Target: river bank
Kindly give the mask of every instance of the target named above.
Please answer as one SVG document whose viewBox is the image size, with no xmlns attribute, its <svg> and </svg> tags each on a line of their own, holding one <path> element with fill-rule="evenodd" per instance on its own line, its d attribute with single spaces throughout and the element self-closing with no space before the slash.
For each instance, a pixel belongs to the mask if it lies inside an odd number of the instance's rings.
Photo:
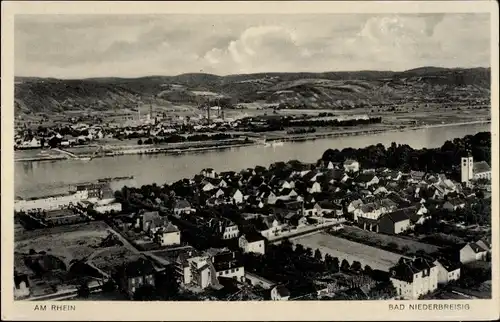
<svg viewBox="0 0 500 322">
<path fill-rule="evenodd" d="M 386 132 L 362 136 L 349 136 L 290 142 L 275 148 L 254 144 L 244 146 L 188 153 L 177 153 L 133 154 L 110 157 L 96 158 L 89 162 L 75 159 L 68 159 L 63 161 L 23 162 L 16 162 L 14 167 L 15 173 L 15 194 L 27 198 L 34 198 L 41 195 L 66 193 L 69 186 L 84 182 L 92 182 L 101 178 L 133 176 L 132 180 L 121 181 L 111 187 L 116 190 L 125 185 L 133 187 L 154 183 L 161 185 L 193 176 L 206 168 L 212 168 L 218 172 L 253 167 L 258 165 L 266 167 L 275 162 L 286 160 L 297 160 L 308 163 L 315 163 L 327 149 L 361 148 L 379 144 L 389 147 L 393 141 L 416 149 L 441 147 L 446 141 L 491 130 L 490 124 L 468 124 L 461 125 Z"/>
<path fill-rule="evenodd" d="M 242 140 L 224 140 L 217 142 L 209 142 L 204 146 L 185 146 L 180 148 L 171 146 L 144 145 L 138 146 L 125 146 L 115 147 L 117 150 L 104 152 L 97 157 L 113 157 L 125 155 L 156 154 L 172 154 L 176 155 L 181 154 L 208 151 L 214 151 L 256 145 L 263 145 L 263 138 L 259 137 L 255 138 L 248 138 L 247 142 L 242 142 Z M 349 131 L 337 131 L 318 133 L 311 133 L 296 135 L 275 135 L 273 139 L 267 141 L 296 142 L 300 142 L 321 139 L 355 136 L 371 135 L 375 134 L 406 131 L 411 131 L 425 129 L 480 124 L 491 124 L 490 120 L 483 120 L 479 121 L 461 122 L 453 123 L 437 124 L 422 126 L 403 126 L 388 128 L 374 128 Z M 29 157 L 23 157 L 15 158 L 15 162 L 54 161 L 63 160 L 73 158 L 66 152 L 59 155 L 49 155 Z M 83 159 L 93 157 L 92 154 L 84 154 L 73 157 L 76 159 L 80 158 Z"/>
</svg>

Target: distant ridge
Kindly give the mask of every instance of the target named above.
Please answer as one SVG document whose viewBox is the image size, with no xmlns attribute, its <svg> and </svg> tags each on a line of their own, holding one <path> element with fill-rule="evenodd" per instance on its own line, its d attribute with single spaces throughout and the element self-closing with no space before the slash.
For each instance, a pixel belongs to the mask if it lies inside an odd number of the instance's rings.
<svg viewBox="0 0 500 322">
<path fill-rule="evenodd" d="M 418 101 L 424 101 L 436 97 L 451 101 L 459 99 L 463 88 L 467 88 L 468 94 L 480 98 L 489 97 L 491 68 L 446 68 L 427 66 L 401 72 L 385 71 L 360 71 L 309 73 L 305 72 L 293 73 L 258 73 L 221 76 L 204 73 L 188 73 L 175 76 L 147 76 L 135 78 L 110 77 L 79 79 L 63 79 L 32 77 L 15 77 L 15 102 L 16 112 L 28 113 L 35 112 L 58 112 L 82 109 L 101 110 L 130 108 L 145 102 L 196 104 L 200 101 L 197 92 L 211 92 L 231 98 L 233 103 L 264 101 L 270 103 L 304 106 L 310 108 L 351 108 L 357 106 L 398 102 L 408 96 Z"/>
</svg>

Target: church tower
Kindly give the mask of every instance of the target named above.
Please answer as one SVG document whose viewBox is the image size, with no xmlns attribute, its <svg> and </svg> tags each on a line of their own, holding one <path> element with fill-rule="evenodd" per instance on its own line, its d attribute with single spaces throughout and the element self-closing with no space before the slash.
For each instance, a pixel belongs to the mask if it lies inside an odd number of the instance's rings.
<svg viewBox="0 0 500 322">
<path fill-rule="evenodd" d="M 465 183 L 467 183 L 472 179 L 473 179 L 474 174 L 473 173 L 473 157 L 469 154 L 468 156 L 464 157 L 461 158 L 461 181 Z"/>
</svg>

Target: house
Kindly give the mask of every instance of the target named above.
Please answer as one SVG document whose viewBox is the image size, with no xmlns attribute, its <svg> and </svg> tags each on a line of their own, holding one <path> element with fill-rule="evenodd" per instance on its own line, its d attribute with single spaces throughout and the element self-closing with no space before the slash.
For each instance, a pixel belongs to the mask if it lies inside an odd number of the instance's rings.
<svg viewBox="0 0 500 322">
<path fill-rule="evenodd" d="M 373 185 L 378 184 L 379 180 L 379 179 L 374 173 L 370 172 L 366 172 L 358 175 L 354 180 L 357 185 L 364 188 L 367 188 Z"/>
<path fill-rule="evenodd" d="M 409 176 L 408 181 L 412 183 L 418 183 L 423 181 L 424 179 L 425 173 L 420 171 L 410 171 L 410 175 Z"/>
<path fill-rule="evenodd" d="M 212 260 L 215 270 L 217 277 L 221 277 L 232 278 L 240 282 L 244 282 L 245 278 L 245 272 L 243 264 L 240 258 L 240 254 L 230 251 L 225 252 L 213 256 Z"/>
<path fill-rule="evenodd" d="M 273 282 L 253 273 L 247 272 L 245 272 L 245 279 L 247 283 L 253 286 L 258 286 L 264 289 L 271 289 L 276 283 Z"/>
<path fill-rule="evenodd" d="M 473 165 L 473 175 L 474 179 L 484 179 L 491 180 L 491 169 L 489 165 L 485 161 L 482 161 L 478 162 L 474 162 Z"/>
<path fill-rule="evenodd" d="M 205 168 L 207 169 L 204 169 L 199 173 L 205 177 L 214 179 L 217 178 L 217 174 L 214 169 L 210 168 Z"/>
<path fill-rule="evenodd" d="M 459 263 L 456 263 L 444 258 L 434 261 L 434 265 L 438 268 L 438 284 L 446 284 L 451 281 L 460 279 L 460 267 Z"/>
<path fill-rule="evenodd" d="M 363 201 L 361 199 L 357 199 L 350 202 L 347 208 L 348 213 L 354 213 L 356 209 L 358 209 L 363 205 Z"/>
<path fill-rule="evenodd" d="M 460 208 L 463 209 L 465 206 L 465 201 L 457 198 L 446 201 L 443 205 L 442 208 L 447 210 L 450 211 L 454 211 Z"/>
<path fill-rule="evenodd" d="M 121 290 L 124 292 L 132 299 L 137 289 L 143 286 L 148 285 L 155 286 L 155 275 L 156 271 L 152 263 L 147 259 L 142 257 L 137 260 L 126 264 L 121 267 L 118 272 L 118 284 Z"/>
<path fill-rule="evenodd" d="M 211 191 L 217 188 L 217 186 L 216 186 L 209 181 L 204 181 L 202 184 L 202 191 L 206 192 Z"/>
<path fill-rule="evenodd" d="M 341 206 L 328 201 L 321 201 L 316 203 L 314 207 L 316 211 L 317 216 L 323 216 L 327 214 L 333 214 L 336 216 L 341 216 L 342 214 L 342 208 Z"/>
<path fill-rule="evenodd" d="M 363 204 L 353 211 L 353 213 L 354 221 L 358 222 L 360 218 L 367 218 L 377 220 L 383 214 L 387 212 L 386 209 L 379 204 L 372 202 L 371 203 Z"/>
<path fill-rule="evenodd" d="M 275 216 L 269 216 L 262 219 L 262 226 L 258 227 L 256 227 L 259 232 L 260 232 L 262 236 L 268 239 L 273 237 L 276 236 L 281 233 L 285 225 L 280 223 L 276 218 Z"/>
<path fill-rule="evenodd" d="M 279 286 L 275 286 L 271 291 L 271 300 L 278 301 L 284 301 L 289 300 L 290 296 L 290 292 L 289 291 L 286 287 L 282 285 L 277 285 Z"/>
<path fill-rule="evenodd" d="M 231 199 L 234 204 L 241 204 L 243 201 L 243 196 L 242 192 L 238 189 L 231 191 Z"/>
<path fill-rule="evenodd" d="M 196 210 L 195 209 L 191 207 L 191 205 L 188 201 L 184 199 L 176 200 L 176 201 L 174 205 L 174 214 L 177 215 L 186 214 L 190 214 L 196 212 Z"/>
<path fill-rule="evenodd" d="M 298 196 L 297 192 L 293 189 L 284 189 L 280 191 L 277 198 L 281 200 L 289 200 L 293 198 Z"/>
<path fill-rule="evenodd" d="M 140 226 L 143 232 L 150 233 L 148 232 L 153 232 L 162 227 L 166 225 L 166 218 L 165 218 L 161 216 L 160 215 L 158 211 L 154 211 L 150 212 L 147 212 L 143 213 L 140 219 Z"/>
<path fill-rule="evenodd" d="M 210 220 L 209 225 L 212 229 L 214 229 L 216 235 L 217 235 L 224 240 L 228 240 L 230 239 L 237 238 L 239 235 L 239 229 L 237 225 L 230 220 L 225 218 L 220 219 L 216 218 L 214 218 Z"/>
<path fill-rule="evenodd" d="M 401 171 L 391 171 L 386 174 L 386 179 L 388 180 L 395 181 L 399 181 L 402 177 L 402 175 Z"/>
<path fill-rule="evenodd" d="M 322 191 L 321 184 L 318 182 L 314 182 L 308 186 L 307 190 L 310 194 L 319 193 Z"/>
<path fill-rule="evenodd" d="M 260 195 L 261 200 L 265 203 L 273 205 L 274 204 L 275 204 L 278 199 L 278 198 L 275 193 L 270 190 L 263 192 Z"/>
<path fill-rule="evenodd" d="M 488 251 L 489 250 L 482 247 L 476 243 L 468 243 L 463 247 L 461 248 L 459 253 L 460 255 L 460 261 L 463 265 L 464 264 L 476 261 L 485 261 L 487 257 Z"/>
<path fill-rule="evenodd" d="M 263 236 L 262 235 L 254 234 L 245 234 L 239 238 L 239 246 L 245 254 L 246 253 L 252 253 L 265 254 L 265 240 Z"/>
<path fill-rule="evenodd" d="M 360 167 L 359 163 L 357 161 L 353 160 L 346 160 L 343 165 L 346 172 L 358 172 Z"/>
<path fill-rule="evenodd" d="M 395 234 L 399 234 L 409 229 L 411 225 L 410 219 L 408 213 L 401 209 L 394 212 L 384 214 L 379 218 L 379 222 L 378 231 L 382 233 L 394 235 Z"/>
<path fill-rule="evenodd" d="M 16 300 L 25 298 L 29 297 L 30 293 L 30 283 L 29 278 L 27 274 L 14 274 L 14 299 Z"/>
<path fill-rule="evenodd" d="M 417 258 L 413 260 L 401 258 L 400 262 L 389 270 L 390 280 L 395 288 L 398 296 L 404 299 L 413 300 L 419 299 L 420 296 L 427 294 L 436 290 L 438 286 L 438 280 L 439 270 L 436 265 L 424 258 Z"/>
<path fill-rule="evenodd" d="M 168 223 L 166 227 L 163 227 L 156 231 L 154 235 L 155 237 L 155 241 L 162 246 L 180 245 L 181 243 L 181 236 L 180 231 L 177 226 L 173 225 L 172 223 Z"/>
<path fill-rule="evenodd" d="M 186 285 L 193 285 L 201 289 L 205 289 L 211 286 L 218 284 L 215 269 L 209 255 L 200 255 L 190 256 L 194 254 L 180 253 L 177 259 L 177 272 L 180 273 L 182 283 Z"/>
</svg>

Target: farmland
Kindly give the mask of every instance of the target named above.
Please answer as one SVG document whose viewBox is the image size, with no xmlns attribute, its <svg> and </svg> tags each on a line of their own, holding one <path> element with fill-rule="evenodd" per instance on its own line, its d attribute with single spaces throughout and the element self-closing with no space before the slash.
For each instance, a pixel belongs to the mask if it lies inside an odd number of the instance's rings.
<svg viewBox="0 0 500 322">
<path fill-rule="evenodd" d="M 359 261 L 363 267 L 368 264 L 372 269 L 376 269 L 384 271 L 388 271 L 390 267 L 396 264 L 401 257 L 400 255 L 373 247 L 351 241 L 324 233 L 319 233 L 317 234 L 310 235 L 292 240 L 293 244 L 300 244 L 313 250 L 318 249 L 324 254 L 328 253 L 332 256 L 338 258 L 341 262 L 344 258 L 351 264 L 355 261 Z"/>
</svg>

